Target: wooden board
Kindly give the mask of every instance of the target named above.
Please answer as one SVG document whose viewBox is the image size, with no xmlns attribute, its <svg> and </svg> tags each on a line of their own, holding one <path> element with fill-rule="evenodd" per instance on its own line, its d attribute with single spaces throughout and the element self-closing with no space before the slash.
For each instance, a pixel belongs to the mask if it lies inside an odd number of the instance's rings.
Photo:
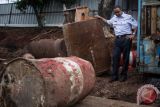
<svg viewBox="0 0 160 107">
<path fill-rule="evenodd" d="M 76 8 L 75 18 L 75 22 L 86 20 L 90 19 L 89 18 L 89 8 L 85 7 L 83 8 Z"/>
<path fill-rule="evenodd" d="M 151 9 L 151 34 L 155 34 L 157 29 L 157 7 L 156 6 L 152 6 Z"/>
</svg>

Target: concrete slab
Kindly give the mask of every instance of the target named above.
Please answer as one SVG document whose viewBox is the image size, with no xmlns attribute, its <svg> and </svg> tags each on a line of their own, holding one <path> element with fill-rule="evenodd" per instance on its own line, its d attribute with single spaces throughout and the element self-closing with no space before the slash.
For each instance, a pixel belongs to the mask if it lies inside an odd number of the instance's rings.
<svg viewBox="0 0 160 107">
<path fill-rule="evenodd" d="M 75 105 L 74 107 L 153 107 L 155 106 L 140 105 L 134 104 L 136 103 L 132 103 L 121 101 L 115 100 L 103 98 L 99 97 L 89 96 L 87 97 L 82 101 Z"/>
</svg>

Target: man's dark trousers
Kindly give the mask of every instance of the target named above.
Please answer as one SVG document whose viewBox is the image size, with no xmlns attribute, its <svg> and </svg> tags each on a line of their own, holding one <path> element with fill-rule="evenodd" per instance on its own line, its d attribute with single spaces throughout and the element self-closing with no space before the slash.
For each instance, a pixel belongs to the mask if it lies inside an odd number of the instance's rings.
<svg viewBox="0 0 160 107">
<path fill-rule="evenodd" d="M 124 78 L 127 79 L 128 66 L 129 62 L 130 49 L 131 45 L 131 40 L 125 36 L 126 37 L 116 37 L 114 44 L 113 53 L 113 57 L 112 62 L 113 60 L 112 65 L 112 79 L 115 80 L 113 79 L 118 79 L 119 77 L 118 73 L 119 74 L 118 70 L 119 72 L 119 68 L 121 53 L 123 53 L 123 62 L 122 71 L 120 75 Z"/>
</svg>

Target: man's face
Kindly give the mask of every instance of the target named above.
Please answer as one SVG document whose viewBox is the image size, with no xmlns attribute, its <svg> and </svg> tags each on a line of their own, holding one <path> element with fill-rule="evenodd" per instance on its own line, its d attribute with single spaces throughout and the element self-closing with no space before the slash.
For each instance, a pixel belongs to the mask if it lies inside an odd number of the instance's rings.
<svg viewBox="0 0 160 107">
<path fill-rule="evenodd" d="M 115 8 L 114 10 L 114 14 L 118 17 L 120 17 L 122 14 L 122 12 L 120 8 Z"/>
</svg>

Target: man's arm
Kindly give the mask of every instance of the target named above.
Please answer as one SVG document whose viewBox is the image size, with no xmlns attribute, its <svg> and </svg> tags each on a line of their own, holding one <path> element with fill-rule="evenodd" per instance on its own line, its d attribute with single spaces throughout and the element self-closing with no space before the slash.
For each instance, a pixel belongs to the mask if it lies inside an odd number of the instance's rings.
<svg viewBox="0 0 160 107">
<path fill-rule="evenodd" d="M 133 29 L 132 36 L 131 34 L 130 39 L 134 39 L 136 35 L 137 28 L 133 28 L 132 31 Z"/>
<path fill-rule="evenodd" d="M 129 37 L 132 39 L 136 36 L 137 28 L 138 25 L 136 20 L 131 16 L 130 15 L 129 22 L 131 24 L 132 28 L 132 35 Z"/>
<path fill-rule="evenodd" d="M 107 20 L 104 18 L 98 15 L 94 16 L 99 19 L 100 19 L 106 23 L 110 25 L 112 25 L 112 21 L 111 20 Z"/>
<path fill-rule="evenodd" d="M 131 24 L 133 32 L 131 33 L 135 35 L 137 30 L 137 25 L 138 27 L 137 21 L 131 16 L 130 15 L 129 23 Z"/>
<path fill-rule="evenodd" d="M 138 28 L 133 28 L 133 30 L 132 34 L 135 35 L 136 35 L 137 29 Z"/>
<path fill-rule="evenodd" d="M 104 18 L 98 15 L 95 16 L 95 17 L 102 20 L 102 21 L 106 22 L 108 21 Z"/>
</svg>

